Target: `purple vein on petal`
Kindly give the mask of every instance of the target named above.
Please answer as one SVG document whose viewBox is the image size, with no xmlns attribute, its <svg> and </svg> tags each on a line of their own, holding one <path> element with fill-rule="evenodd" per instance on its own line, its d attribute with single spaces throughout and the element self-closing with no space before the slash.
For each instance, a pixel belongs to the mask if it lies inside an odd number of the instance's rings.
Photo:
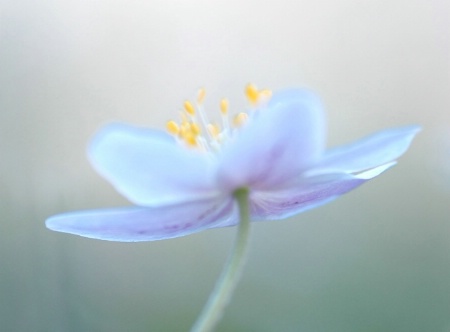
<svg viewBox="0 0 450 332">
<path fill-rule="evenodd" d="M 283 219 L 305 211 L 322 205 L 356 188 L 371 179 L 377 176 L 394 165 L 396 164 L 393 162 L 378 167 L 362 173 L 354 175 L 343 173 L 336 173 L 324 174 L 310 177 L 295 185 L 277 191 L 259 192 L 254 192 L 251 197 L 252 205 L 251 204 L 252 217 L 256 220 L 268 220 Z"/>
<path fill-rule="evenodd" d="M 235 202 L 230 198 L 187 203 L 156 208 L 132 207 L 92 210 L 61 214 L 49 218 L 46 222 L 46 226 L 50 229 L 96 239 L 127 242 L 149 241 L 173 238 L 186 235 L 223 224 L 233 223 L 237 217 Z"/>
</svg>

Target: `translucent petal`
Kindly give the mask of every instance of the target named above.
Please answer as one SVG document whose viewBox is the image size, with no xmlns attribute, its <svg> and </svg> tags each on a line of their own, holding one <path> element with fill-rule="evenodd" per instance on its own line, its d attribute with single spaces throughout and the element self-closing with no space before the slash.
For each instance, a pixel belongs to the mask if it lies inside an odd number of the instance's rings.
<svg viewBox="0 0 450 332">
<path fill-rule="evenodd" d="M 164 132 L 134 127 L 129 125 L 115 123 L 106 126 L 95 136 L 89 148 L 89 157 L 95 169 L 114 185 L 116 189 L 134 203 L 141 206 L 154 206 L 192 201 L 217 195 L 213 185 L 213 175 L 217 167 L 213 160 L 205 153 L 179 145 L 172 137 Z"/>
<path fill-rule="evenodd" d="M 46 226 L 51 230 L 73 234 L 96 239 L 126 242 L 149 241 L 173 238 L 183 236 L 213 227 L 219 227 L 223 224 L 234 224 L 237 217 L 237 209 L 234 202 L 231 198 L 211 200 L 199 202 L 193 202 L 155 208 L 130 207 L 110 209 L 73 212 L 54 216 L 46 220 Z"/>
<path fill-rule="evenodd" d="M 224 146 L 220 157 L 219 172 L 219 183 L 227 190 L 245 186 L 253 188 L 269 188 L 297 175 L 303 170 L 315 162 L 322 152 L 324 145 L 325 136 L 324 119 L 320 103 L 312 94 L 304 90 L 286 90 L 274 94 L 268 106 L 254 111 L 248 122 L 239 131 L 232 141 Z"/>
<path fill-rule="evenodd" d="M 252 218 L 258 220 L 264 220 L 283 219 L 302 212 L 319 206 L 329 202 L 338 197 L 354 189 L 393 166 L 396 163 L 388 163 L 355 176 L 350 174 L 342 173 L 336 173 L 324 174 L 302 179 L 297 185 L 275 191 L 262 192 L 258 191 L 253 192 L 251 196 L 252 206 L 251 204 Z"/>
<path fill-rule="evenodd" d="M 320 163 L 316 166 L 314 171 L 319 172 L 321 168 L 328 171 L 332 170 L 351 173 L 358 172 L 378 166 L 394 160 L 401 156 L 408 148 L 416 134 L 420 131 L 420 127 L 416 126 L 409 126 L 386 130 L 379 132 L 353 143 L 332 149 L 326 152 Z"/>
</svg>

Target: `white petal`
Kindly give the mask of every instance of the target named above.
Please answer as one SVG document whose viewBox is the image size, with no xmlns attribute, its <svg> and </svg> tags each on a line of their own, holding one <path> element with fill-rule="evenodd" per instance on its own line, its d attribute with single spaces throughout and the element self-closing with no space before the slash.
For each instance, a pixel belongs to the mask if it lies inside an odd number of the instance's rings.
<svg viewBox="0 0 450 332">
<path fill-rule="evenodd" d="M 389 162 L 395 160 L 403 154 L 408 148 L 412 140 L 421 129 L 417 126 L 409 126 L 385 130 L 374 134 L 353 143 L 332 149 L 326 152 L 323 158 L 315 168 L 315 172 L 325 171 L 328 172 L 331 170 L 340 171 L 351 173 L 358 172 L 378 166 Z"/>
<path fill-rule="evenodd" d="M 238 133 L 234 140 L 223 147 L 219 168 L 219 182 L 224 189 L 231 190 L 246 186 L 254 188 L 269 188 L 297 175 L 303 170 L 316 162 L 323 149 L 325 136 L 324 119 L 320 103 L 315 96 L 305 90 L 288 90 L 274 94 L 268 106 L 258 110 L 251 116 L 248 122 Z"/>
<path fill-rule="evenodd" d="M 163 132 L 114 123 L 103 128 L 94 138 L 89 148 L 89 157 L 95 169 L 114 185 L 117 190 L 137 205 L 146 206 L 154 206 L 184 202 L 216 196 L 217 192 L 213 184 L 213 177 L 217 166 L 207 154 L 193 149 L 189 149 L 177 144 L 171 136 Z"/>
<path fill-rule="evenodd" d="M 265 220 L 282 219 L 322 205 L 329 202 L 342 195 L 352 190 L 380 174 L 395 164 L 394 162 L 370 170 L 357 175 L 353 175 L 345 173 L 336 173 L 324 174 L 305 178 L 296 184 L 289 187 L 275 191 L 262 192 L 256 191 L 251 194 L 251 201 L 252 219 L 259 220 Z"/>
<path fill-rule="evenodd" d="M 51 230 L 73 234 L 96 239 L 126 242 L 149 241 L 166 239 L 178 237 L 201 231 L 209 228 L 236 223 L 237 215 L 237 209 L 233 200 L 229 197 L 225 199 L 219 199 L 153 208 L 128 207 L 124 208 L 84 211 L 57 215 L 50 218 L 46 221 L 46 226 Z"/>
</svg>

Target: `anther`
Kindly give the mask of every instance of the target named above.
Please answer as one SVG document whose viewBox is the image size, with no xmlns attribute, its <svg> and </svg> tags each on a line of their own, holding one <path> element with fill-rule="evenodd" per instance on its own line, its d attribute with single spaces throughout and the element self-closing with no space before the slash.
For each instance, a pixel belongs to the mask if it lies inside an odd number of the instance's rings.
<svg viewBox="0 0 450 332">
<path fill-rule="evenodd" d="M 272 91 L 268 89 L 264 89 L 259 92 L 259 98 L 270 99 L 272 95 Z"/>
<path fill-rule="evenodd" d="M 233 124 L 237 127 L 239 127 L 245 123 L 245 122 L 248 118 L 248 114 L 246 113 L 241 112 L 235 116 L 233 120 Z"/>
<path fill-rule="evenodd" d="M 188 114 L 192 116 L 195 115 L 195 109 L 191 102 L 189 101 L 185 101 L 184 104 L 184 108 Z"/>
<path fill-rule="evenodd" d="M 215 137 L 213 138 L 217 139 L 220 133 L 220 129 L 217 125 L 209 124 L 208 123 L 207 128 L 212 137 Z"/>
<path fill-rule="evenodd" d="M 180 127 L 179 136 L 184 139 L 186 135 L 188 135 L 190 132 L 190 126 L 188 122 L 183 122 Z"/>
<path fill-rule="evenodd" d="M 191 133 L 195 135 L 196 136 L 198 136 L 200 133 L 201 132 L 200 127 L 197 123 L 191 123 L 190 125 L 190 129 Z"/>
<path fill-rule="evenodd" d="M 222 114 L 225 115 L 228 113 L 228 109 L 229 103 L 227 99 L 222 99 L 220 103 L 220 109 Z"/>
<path fill-rule="evenodd" d="M 256 104 L 257 103 L 259 98 L 259 94 L 258 90 L 255 85 L 251 84 L 248 84 L 245 89 L 245 94 L 248 99 L 252 104 Z"/>
<path fill-rule="evenodd" d="M 180 131 L 180 129 L 178 125 L 175 121 L 168 121 L 166 125 L 166 128 L 169 133 L 173 135 L 178 135 L 178 134 Z"/>
<path fill-rule="evenodd" d="M 197 145 L 197 141 L 195 135 L 192 134 L 192 133 L 188 133 L 183 137 L 186 143 L 191 146 L 195 146 Z"/>
<path fill-rule="evenodd" d="M 206 92 L 204 88 L 200 88 L 197 95 L 197 102 L 198 104 L 202 104 L 205 98 Z"/>
</svg>

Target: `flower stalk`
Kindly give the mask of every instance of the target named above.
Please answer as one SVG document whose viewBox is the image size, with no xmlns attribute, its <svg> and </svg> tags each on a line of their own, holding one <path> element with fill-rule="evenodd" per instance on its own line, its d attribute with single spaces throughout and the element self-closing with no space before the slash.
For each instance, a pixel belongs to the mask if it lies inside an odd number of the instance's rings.
<svg viewBox="0 0 450 332">
<path fill-rule="evenodd" d="M 190 332 L 208 332 L 213 330 L 223 315 L 225 308 L 229 302 L 242 272 L 247 254 L 248 248 L 250 228 L 249 193 L 248 188 L 242 188 L 234 191 L 234 196 L 238 204 L 240 217 L 238 227 L 237 235 L 234 246 L 225 265 L 221 275 L 217 281 L 215 287 L 197 320 L 193 326 Z"/>
</svg>

